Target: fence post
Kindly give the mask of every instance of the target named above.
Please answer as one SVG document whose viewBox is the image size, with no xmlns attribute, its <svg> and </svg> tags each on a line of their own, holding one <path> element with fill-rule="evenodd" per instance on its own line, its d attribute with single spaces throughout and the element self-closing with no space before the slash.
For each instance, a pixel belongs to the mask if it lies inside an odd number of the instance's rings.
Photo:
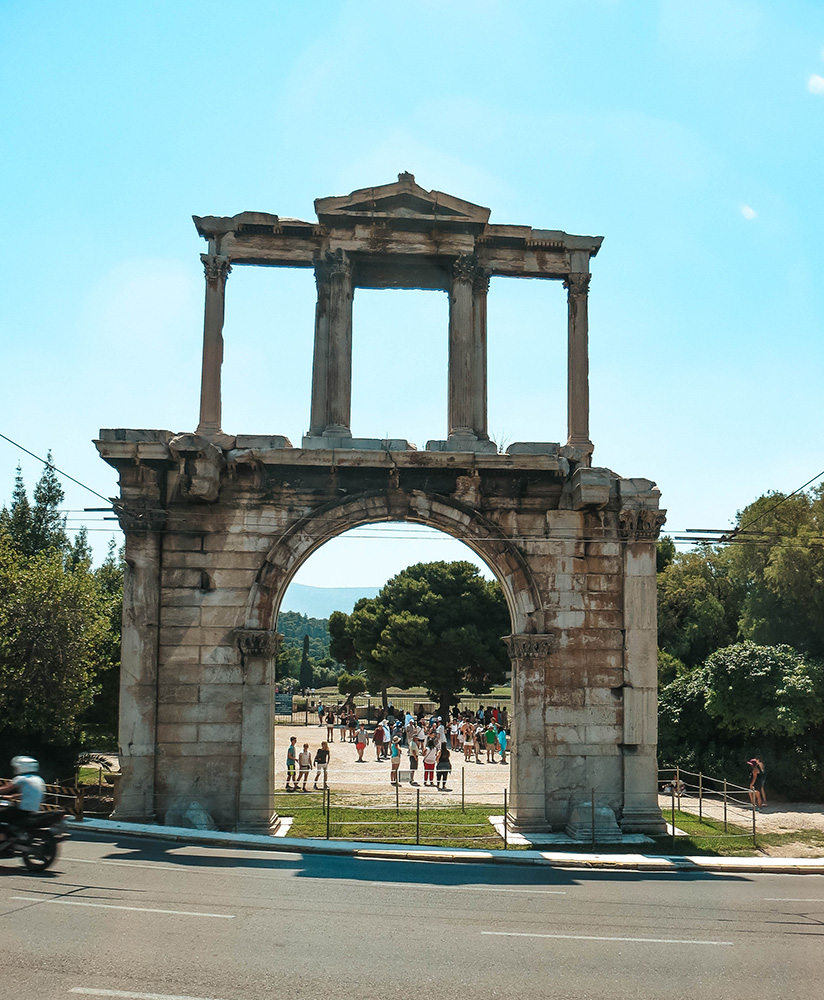
<svg viewBox="0 0 824 1000">
<path fill-rule="evenodd" d="M 591 846 L 594 848 L 596 841 L 596 830 L 595 807 L 595 791 L 594 787 L 591 791 Z"/>
<path fill-rule="evenodd" d="M 396 780 L 395 785 L 396 810 L 396 815 L 400 816 L 399 815 L 399 790 L 400 782 Z"/>
<path fill-rule="evenodd" d="M 85 790 L 82 785 L 78 785 L 76 792 L 76 818 L 81 821 L 84 819 L 84 800 Z"/>
<path fill-rule="evenodd" d="M 675 808 L 675 788 L 673 784 L 671 787 L 671 833 L 673 845 L 674 847 L 676 840 Z"/>
<path fill-rule="evenodd" d="M 727 833 L 727 780 L 728 779 L 724 778 L 723 783 L 723 801 L 724 803 L 723 812 L 724 832 Z"/>
<path fill-rule="evenodd" d="M 508 811 L 507 798 L 507 790 L 505 787 L 503 791 L 504 801 L 503 830 L 504 850 L 508 850 L 508 839 L 507 816 Z"/>
<path fill-rule="evenodd" d="M 462 766 L 461 785 L 461 807 L 462 813 L 465 813 L 465 765 Z"/>
<path fill-rule="evenodd" d="M 703 776 L 701 772 L 699 772 L 699 812 L 699 822 L 702 822 L 702 804 L 703 782 Z"/>
<path fill-rule="evenodd" d="M 756 807 L 754 798 L 753 796 L 752 807 L 752 828 L 753 846 L 757 848 L 756 833 Z"/>
<path fill-rule="evenodd" d="M 330 840 L 330 824 L 331 802 L 331 788 L 327 786 L 324 790 L 324 797 L 326 800 L 326 839 Z"/>
<path fill-rule="evenodd" d="M 675 787 L 677 795 L 678 801 L 678 809 L 681 810 L 681 794 L 680 769 L 680 765 L 676 765 L 675 776 Z"/>
<path fill-rule="evenodd" d="M 419 786 L 416 790 L 416 845 L 420 845 L 420 789 Z"/>
</svg>

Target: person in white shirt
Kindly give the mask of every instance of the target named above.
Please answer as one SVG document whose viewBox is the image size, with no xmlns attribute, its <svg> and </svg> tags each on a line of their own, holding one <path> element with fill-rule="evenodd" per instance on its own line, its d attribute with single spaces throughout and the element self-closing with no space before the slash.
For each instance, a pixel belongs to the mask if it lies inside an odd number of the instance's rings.
<svg viewBox="0 0 824 1000">
<path fill-rule="evenodd" d="M 34 758 L 23 756 L 15 756 L 11 762 L 15 778 L 0 787 L 0 796 L 20 794 L 19 806 L 11 805 L 4 807 L 2 815 L 4 821 L 13 825 L 25 825 L 27 821 L 39 812 L 46 789 L 45 783 L 39 773 L 39 764 Z"/>
</svg>

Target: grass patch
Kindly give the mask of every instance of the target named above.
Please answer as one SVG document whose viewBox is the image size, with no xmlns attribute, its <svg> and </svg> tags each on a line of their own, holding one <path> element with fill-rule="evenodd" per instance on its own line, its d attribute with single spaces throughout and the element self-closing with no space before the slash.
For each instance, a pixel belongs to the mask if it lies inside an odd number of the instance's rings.
<svg viewBox="0 0 824 1000">
<path fill-rule="evenodd" d="M 459 807 L 429 808 L 420 810 L 420 845 L 488 849 L 502 849 L 504 840 L 496 834 L 488 819 L 489 815 L 501 812 L 501 807 L 472 805 L 463 813 Z M 416 844 L 416 810 L 408 808 L 363 808 L 352 806 L 336 806 L 333 800 L 329 822 L 330 839 L 406 844 Z M 327 818 L 323 810 L 319 794 L 305 797 L 306 803 L 297 797 L 304 793 L 277 794 L 275 806 L 280 814 L 294 817 L 289 837 L 326 839 Z"/>
</svg>

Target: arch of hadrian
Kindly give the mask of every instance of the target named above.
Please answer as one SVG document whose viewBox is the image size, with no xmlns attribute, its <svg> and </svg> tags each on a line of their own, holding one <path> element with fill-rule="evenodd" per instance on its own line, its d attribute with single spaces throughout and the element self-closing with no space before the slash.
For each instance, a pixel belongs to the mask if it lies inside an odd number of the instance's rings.
<svg viewBox="0 0 824 1000">
<path fill-rule="evenodd" d="M 505 639 L 512 662 L 514 745 L 510 801 L 515 826 L 527 830 L 564 828 L 576 806 L 596 795 L 599 815 L 608 806 L 624 831 L 661 830 L 656 794 L 657 691 L 655 542 L 664 519 L 654 483 L 592 466 L 588 421 L 588 294 L 591 264 L 602 238 L 489 223 L 489 210 L 416 184 L 413 175 L 402 173 L 396 183 L 315 201 L 316 223 L 251 212 L 193 220 L 209 248 L 203 256 L 206 290 L 200 422 L 195 433 L 121 429 L 103 430 L 96 444 L 102 457 L 119 471 L 121 496 L 114 504 L 127 538 L 119 731 L 123 772 L 117 816 L 160 819 L 172 802 L 198 800 L 224 828 L 269 829 L 273 823 L 273 696 L 277 609 L 296 570 L 321 544 L 358 524 L 406 520 L 437 528 L 465 542 L 488 564 L 503 588 L 513 629 Z M 220 389 L 225 285 L 236 265 L 313 268 L 317 286 L 310 421 L 300 447 L 278 434 L 235 434 L 222 431 Z M 352 304 L 356 288 L 438 289 L 449 296 L 448 418 L 445 437 L 419 450 L 404 440 L 354 439 L 350 431 Z M 563 281 L 568 293 L 568 433 L 566 443 L 521 442 L 500 453 L 487 434 L 486 302 L 491 275 Z"/>
</svg>

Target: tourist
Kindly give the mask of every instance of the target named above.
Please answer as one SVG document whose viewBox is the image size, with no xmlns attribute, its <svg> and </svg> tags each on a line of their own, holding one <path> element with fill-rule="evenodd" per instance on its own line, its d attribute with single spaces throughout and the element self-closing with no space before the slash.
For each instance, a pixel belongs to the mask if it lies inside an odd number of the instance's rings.
<svg viewBox="0 0 824 1000">
<path fill-rule="evenodd" d="M 416 740 L 412 739 L 408 745 L 410 777 L 410 784 L 414 786 L 418 784 L 415 779 L 418 766 L 420 751 Z"/>
<path fill-rule="evenodd" d="M 363 762 L 363 752 L 368 741 L 368 737 L 362 721 L 361 721 L 355 735 L 355 742 L 358 755 L 357 762 Z"/>
<path fill-rule="evenodd" d="M 491 722 L 486 726 L 484 740 L 485 738 L 487 762 L 495 763 L 495 751 L 497 739 L 497 735 L 493 724 Z"/>
<path fill-rule="evenodd" d="M 327 776 L 329 760 L 331 756 L 327 741 L 323 741 L 320 748 L 315 755 L 315 766 L 316 772 L 314 782 L 314 790 L 318 790 L 318 780 L 323 776 L 323 788 L 326 789 L 327 785 Z"/>
<path fill-rule="evenodd" d="M 392 733 L 388 717 L 383 720 L 381 724 L 383 731 L 383 739 L 381 747 L 381 755 L 382 759 L 387 759 L 389 755 L 389 749 L 392 738 Z"/>
<path fill-rule="evenodd" d="M 327 738 L 327 742 L 333 742 L 334 738 L 333 733 L 334 733 L 335 715 L 333 709 L 330 707 L 326 716 Z"/>
<path fill-rule="evenodd" d="M 436 765 L 436 774 L 437 786 L 439 790 L 446 790 L 446 783 L 447 777 L 451 770 L 450 751 L 446 742 L 442 742 L 438 753 Z"/>
<path fill-rule="evenodd" d="M 297 790 L 297 784 L 295 780 L 297 757 L 296 747 L 297 737 L 294 736 L 290 738 L 290 745 L 287 751 L 287 759 L 286 766 L 287 770 L 286 781 L 286 790 L 289 791 Z M 294 788 L 290 787 L 290 783 L 294 784 Z"/>
<path fill-rule="evenodd" d="M 380 762 L 382 755 L 382 748 L 384 740 L 384 731 L 381 721 L 376 726 L 373 735 L 373 741 L 376 752 L 376 761 Z"/>
<path fill-rule="evenodd" d="M 763 766 L 758 758 L 753 758 L 747 762 L 751 769 L 751 780 L 749 786 L 751 800 L 756 809 L 760 809 L 765 803 L 765 797 L 763 793 L 764 779 L 764 773 Z"/>
<path fill-rule="evenodd" d="M 474 746 L 474 724 L 467 719 L 462 725 L 461 730 L 463 741 L 463 749 L 465 762 L 470 761 Z"/>
<path fill-rule="evenodd" d="M 295 782 L 295 791 L 298 787 L 302 783 L 302 791 L 307 792 L 306 782 L 307 782 L 312 765 L 312 757 L 308 743 L 304 743 L 303 748 L 298 755 L 298 770 L 297 779 Z"/>
<path fill-rule="evenodd" d="M 423 751 L 426 739 L 426 729 L 424 725 L 424 718 L 422 715 L 418 720 L 415 738 L 418 744 L 419 750 Z"/>
<path fill-rule="evenodd" d="M 506 757 L 507 749 L 507 734 L 505 730 L 502 726 L 499 726 L 497 736 L 501 755 L 501 759 L 500 763 L 505 764 L 507 763 Z"/>
<path fill-rule="evenodd" d="M 412 715 L 408 714 L 406 721 L 405 731 L 406 735 L 406 741 L 407 747 L 411 747 L 414 742 L 415 744 L 415 739 L 417 731 L 417 725 Z"/>
<path fill-rule="evenodd" d="M 356 713 L 354 706 L 350 711 L 348 718 L 349 742 L 353 743 L 356 742 L 355 736 L 358 724 Z"/>
<path fill-rule="evenodd" d="M 318 703 L 317 712 L 319 720 L 319 726 L 323 726 L 324 707 L 322 701 Z"/>
<path fill-rule="evenodd" d="M 394 736 L 391 743 L 391 764 L 390 783 L 394 785 L 398 784 L 398 774 L 401 758 L 400 739 L 398 736 Z"/>
<path fill-rule="evenodd" d="M 434 782 L 433 780 L 435 768 L 438 758 L 438 753 L 439 745 L 434 735 L 427 738 L 427 741 L 423 756 L 424 774 L 424 786 L 434 787 Z"/>
<path fill-rule="evenodd" d="M 459 725 L 457 717 L 453 717 L 449 729 L 451 750 L 458 750 L 458 737 Z"/>
</svg>

